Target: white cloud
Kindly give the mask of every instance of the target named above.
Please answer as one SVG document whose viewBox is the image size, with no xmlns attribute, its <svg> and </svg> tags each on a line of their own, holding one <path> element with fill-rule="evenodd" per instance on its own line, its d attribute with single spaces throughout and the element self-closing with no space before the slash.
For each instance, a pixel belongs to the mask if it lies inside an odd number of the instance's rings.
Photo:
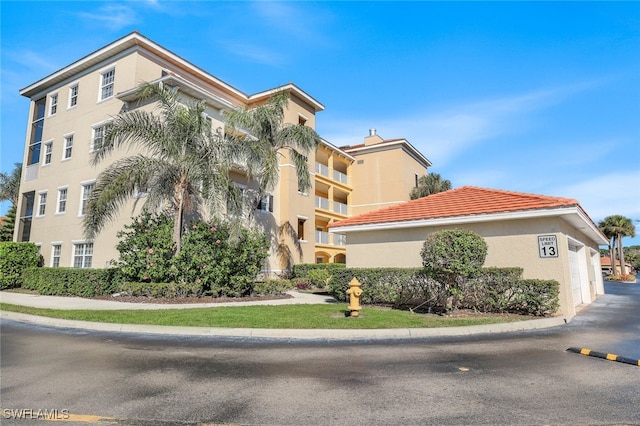
<svg viewBox="0 0 640 426">
<path fill-rule="evenodd" d="M 132 8 L 124 5 L 113 4 L 109 4 L 100 8 L 99 12 L 95 13 L 81 12 L 78 15 L 82 18 L 88 21 L 96 22 L 109 29 L 116 31 L 133 24 L 137 22 L 137 17 Z"/>
<path fill-rule="evenodd" d="M 261 47 L 248 43 L 228 41 L 228 40 L 218 45 L 235 55 L 242 57 L 252 62 L 274 66 L 278 66 L 281 65 L 284 59 L 281 54 L 270 48 Z"/>
</svg>

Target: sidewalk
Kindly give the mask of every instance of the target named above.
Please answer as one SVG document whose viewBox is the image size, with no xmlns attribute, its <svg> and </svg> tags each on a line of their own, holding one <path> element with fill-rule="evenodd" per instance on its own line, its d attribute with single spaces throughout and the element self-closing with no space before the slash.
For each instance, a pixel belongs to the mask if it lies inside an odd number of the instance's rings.
<svg viewBox="0 0 640 426">
<path fill-rule="evenodd" d="M 5 311 L 0 311 L 0 319 L 10 320 L 52 327 L 113 332 L 190 336 L 212 336 L 230 338 L 247 338 L 304 341 L 363 341 L 415 339 L 433 337 L 463 336 L 531 330 L 558 326 L 567 323 L 563 317 L 546 318 L 508 323 L 459 327 L 431 328 L 379 329 L 374 330 L 362 329 L 268 329 L 189 327 L 100 323 L 57 319 L 23 314 Z M 146 304 L 87 299 L 76 297 L 43 296 L 8 292 L 0 292 L 0 302 L 30 307 L 56 309 L 84 309 L 103 310 L 126 309 L 184 309 L 210 307 L 264 305 L 305 304 L 334 303 L 333 299 L 328 296 L 291 291 L 292 298 L 262 301 L 195 304 Z"/>
</svg>

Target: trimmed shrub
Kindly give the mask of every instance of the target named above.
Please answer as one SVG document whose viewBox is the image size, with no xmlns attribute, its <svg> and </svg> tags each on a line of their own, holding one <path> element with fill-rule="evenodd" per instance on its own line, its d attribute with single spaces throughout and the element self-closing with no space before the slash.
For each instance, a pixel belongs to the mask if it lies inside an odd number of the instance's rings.
<svg viewBox="0 0 640 426">
<path fill-rule="evenodd" d="M 279 295 L 293 289 L 295 285 L 291 280 L 281 279 L 271 279 L 261 282 L 256 282 L 253 290 L 255 294 L 266 295 Z"/>
<path fill-rule="evenodd" d="M 91 297 L 102 295 L 108 295 L 117 292 L 122 278 L 119 270 L 115 268 L 101 269 L 53 268 L 46 267 L 44 268 L 30 268 L 24 271 L 23 276 L 24 283 L 23 288 L 35 290 L 44 295 Z"/>
<path fill-rule="evenodd" d="M 473 278 L 459 283 L 459 296 L 455 298 L 453 308 L 464 308 L 477 310 L 483 312 L 506 312 L 520 314 L 542 316 L 557 312 L 559 296 L 559 284 L 552 280 L 521 280 L 522 268 L 513 268 L 484 268 Z M 352 278 L 357 277 L 362 285 L 363 294 L 360 301 L 365 304 L 375 304 L 391 306 L 402 309 L 419 307 L 427 311 L 440 308 L 443 295 L 443 286 L 432 278 L 421 268 L 348 268 L 334 274 L 329 285 L 329 293 L 339 301 L 346 301 L 346 291 Z"/>
<path fill-rule="evenodd" d="M 332 276 L 328 269 L 313 269 L 309 270 L 306 278 L 310 281 L 313 286 L 319 288 L 323 288 L 327 287 L 331 280 Z"/>
<path fill-rule="evenodd" d="M 474 309 L 483 312 L 508 312 L 512 300 L 515 294 L 513 289 L 521 279 L 523 271 L 521 267 L 504 268 L 490 267 L 481 269 L 477 276 L 463 284 L 461 289 L 464 296 L 460 302 L 460 307 Z"/>
<path fill-rule="evenodd" d="M 158 283 L 136 282 L 126 282 L 120 285 L 120 291 L 125 292 L 132 296 L 141 296 L 159 298 L 174 298 L 197 297 L 202 295 L 201 291 L 202 289 L 201 285 L 197 283 L 177 283 L 173 282 L 169 283 Z"/>
<path fill-rule="evenodd" d="M 319 264 L 299 264 L 293 265 L 293 277 L 307 277 L 310 271 L 319 270 L 327 270 L 331 276 L 337 270 L 344 270 L 346 267 L 346 265 L 341 263 L 323 263 Z"/>
<path fill-rule="evenodd" d="M 555 313 L 559 306 L 559 283 L 554 280 L 522 279 L 517 282 L 515 288 L 513 289 L 514 295 L 511 300 L 508 307 L 508 312 L 530 315 L 540 316 L 551 315 Z"/>
<path fill-rule="evenodd" d="M 38 252 L 38 248 L 34 243 L 18 242 L 0 242 L 0 290 L 20 287 L 23 283 L 22 278 L 22 274 L 25 269 L 32 267 L 42 266 L 42 262 L 41 257 Z"/>
<path fill-rule="evenodd" d="M 453 308 L 462 296 L 462 286 L 467 278 L 472 277 L 478 273 L 484 263 L 487 252 L 487 244 L 481 236 L 473 231 L 458 229 L 451 229 L 431 233 L 427 238 L 420 253 L 427 274 L 442 285 L 440 305 L 445 311 Z"/>
<path fill-rule="evenodd" d="M 203 294 L 218 296 L 224 296 L 237 297 L 251 294 L 257 276 L 268 254 L 268 242 L 264 233 L 246 229 L 242 229 L 237 237 L 232 238 L 230 224 L 214 221 L 210 223 L 200 222 L 192 224 L 189 231 L 183 238 L 182 250 L 175 259 L 175 265 L 179 273 L 179 282 L 193 282 L 201 285 Z"/>
<path fill-rule="evenodd" d="M 116 247 L 120 254 L 118 261 L 112 263 L 119 268 L 126 279 L 130 281 L 145 282 L 170 282 L 175 280 L 176 269 L 172 266 L 175 250 L 174 243 L 172 239 L 173 221 L 164 215 L 155 215 L 144 213 L 132 220 L 131 224 L 124 226 L 125 230 L 118 232 L 117 236 L 120 240 Z"/>
</svg>

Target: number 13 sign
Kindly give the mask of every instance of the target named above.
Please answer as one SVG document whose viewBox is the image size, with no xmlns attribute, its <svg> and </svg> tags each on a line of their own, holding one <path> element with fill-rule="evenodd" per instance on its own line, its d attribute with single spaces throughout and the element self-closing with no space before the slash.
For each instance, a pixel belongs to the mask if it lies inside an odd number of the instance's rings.
<svg viewBox="0 0 640 426">
<path fill-rule="evenodd" d="M 542 258 L 551 258 L 558 257 L 557 240 L 556 235 L 545 235 L 541 236 L 538 236 L 539 256 Z"/>
</svg>

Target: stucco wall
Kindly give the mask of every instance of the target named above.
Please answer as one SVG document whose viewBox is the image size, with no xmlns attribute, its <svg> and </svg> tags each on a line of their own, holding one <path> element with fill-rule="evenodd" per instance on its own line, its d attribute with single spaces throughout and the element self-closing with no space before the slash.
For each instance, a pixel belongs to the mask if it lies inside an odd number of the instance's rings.
<svg viewBox="0 0 640 426">
<path fill-rule="evenodd" d="M 590 246 L 597 250 L 598 245 L 559 217 L 527 219 L 433 227 L 419 227 L 415 228 L 358 232 L 350 232 L 347 236 L 347 267 L 422 267 L 420 252 L 427 235 L 442 229 L 460 228 L 475 231 L 484 238 L 488 246 L 488 252 L 484 266 L 507 267 L 523 267 L 523 278 L 552 279 L 561 283 L 560 298 L 560 314 L 571 316 L 575 315 L 571 290 L 571 277 L 569 268 L 567 234 L 584 245 L 587 254 Z M 559 254 L 556 258 L 540 258 L 538 251 L 538 235 L 557 235 Z M 593 269 L 591 259 L 585 257 L 585 262 Z M 595 280 L 593 274 L 589 274 L 589 280 Z"/>
</svg>

